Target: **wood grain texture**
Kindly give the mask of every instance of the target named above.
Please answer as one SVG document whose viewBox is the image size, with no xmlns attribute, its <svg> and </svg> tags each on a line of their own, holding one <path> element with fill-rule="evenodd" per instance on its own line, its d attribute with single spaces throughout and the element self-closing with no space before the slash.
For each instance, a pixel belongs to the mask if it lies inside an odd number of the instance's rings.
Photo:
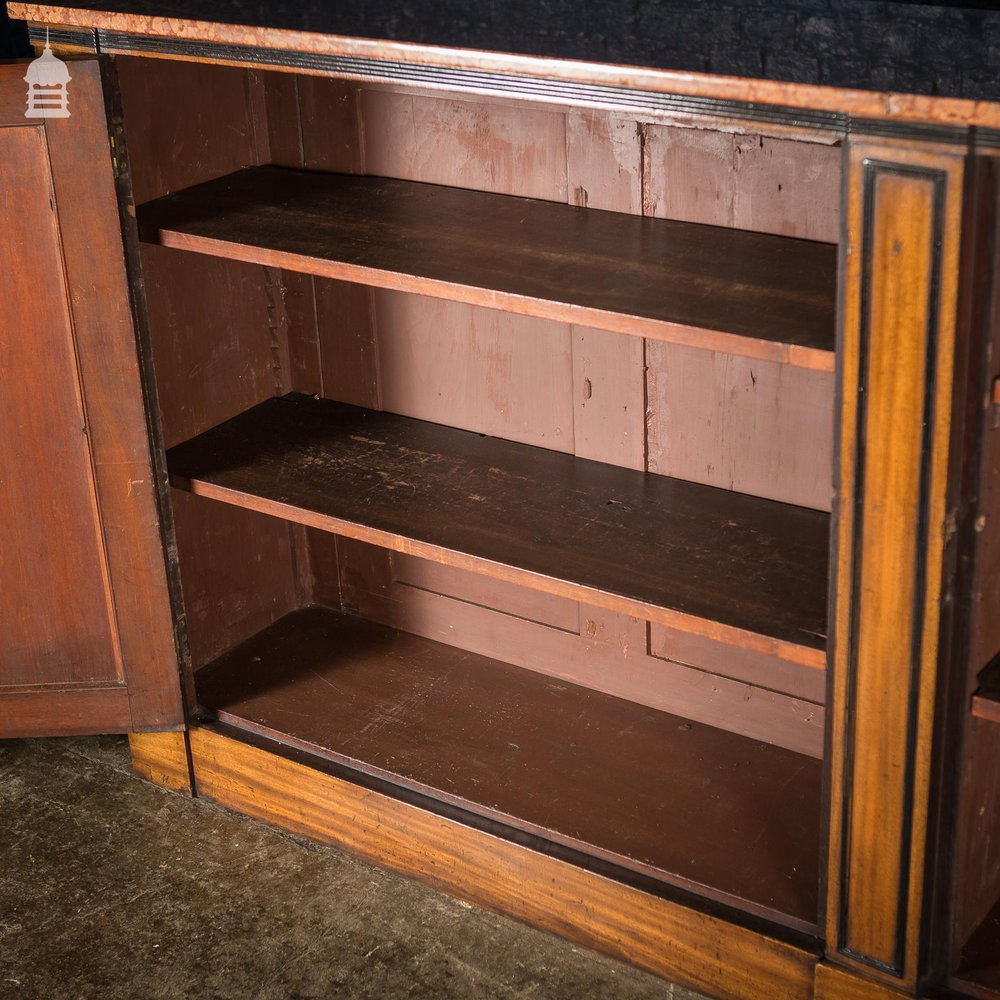
<svg viewBox="0 0 1000 1000">
<path fill-rule="evenodd" d="M 806 930 L 816 927 L 821 765 L 818 761 L 573 685 L 555 683 L 539 674 L 318 607 L 294 612 L 197 673 L 198 702 L 226 724 L 257 732 L 389 781 L 624 866 Z M 673 814 L 702 817 L 700 825 L 667 822 L 666 802 Z"/>
<path fill-rule="evenodd" d="M 832 369 L 834 251 L 826 244 L 630 216 L 436 186 L 349 175 L 322 175 L 258 167 L 145 204 L 138 213 L 145 240 L 173 247 L 467 302 L 539 317 L 714 348 L 826 370 Z"/>
<path fill-rule="evenodd" d="M 905 1000 L 913 994 L 902 992 L 866 978 L 853 971 L 838 967 L 825 961 L 817 963 L 815 974 L 815 1000 Z"/>
<path fill-rule="evenodd" d="M 0 476 L 0 579 L 2 626 L 1 686 L 123 680 L 88 441 L 67 292 L 44 131 L 38 127 L 0 128 L 0 185 L 5 223 L 0 229 L 0 254 L 19 265 L 3 269 L 1 293 L 7 314 L 0 332 L 0 372 L 5 387 L 0 400 L 2 472 Z M 58 389 L 51 399 L 38 394 L 42 383 Z"/>
<path fill-rule="evenodd" d="M 124 229 L 133 224 L 126 206 L 120 205 L 109 149 L 109 131 L 120 136 L 121 121 L 108 121 L 98 60 L 81 60 L 74 63 L 76 109 L 70 119 L 46 119 L 46 131 L 75 332 L 93 466 L 129 695 L 135 728 L 163 728 L 183 722 L 178 673 L 178 661 L 164 547 L 129 282 L 134 278 L 125 268 Z"/>
<path fill-rule="evenodd" d="M 132 733 L 129 737 L 129 745 L 133 770 L 141 777 L 165 788 L 191 796 L 193 792 L 192 780 L 188 757 L 186 733 L 182 732 L 159 732 L 155 733 Z"/>
<path fill-rule="evenodd" d="M 367 860 L 417 878 L 437 888 L 563 936 L 725 1000 L 770 1000 L 775 996 L 806 1000 L 811 997 L 814 956 L 789 945 L 618 883 L 344 781 L 198 727 L 191 734 L 192 759 L 200 793 L 225 806 L 326 843 L 333 843 Z"/>
<path fill-rule="evenodd" d="M 0 488 L 0 545 L 2 628 L 3 736 L 16 736 L 125 731 L 135 726 L 169 726 L 180 722 L 181 712 L 176 655 L 125 267 L 103 92 L 96 60 L 73 62 L 73 117 L 27 125 L 21 108 L 0 132 L 3 145 L 4 257 L 18 263 L 5 271 L 4 301 L 11 339 L 4 347 L 3 427 L 14 436 L 4 444 Z M 0 67 L 0 90 L 24 97 L 23 64 Z"/>
<path fill-rule="evenodd" d="M 827 520 L 822 514 L 596 463 L 544 450 L 326 401 L 290 396 L 263 405 L 170 452 L 173 482 L 179 488 L 546 591 L 675 624 L 681 621 L 704 635 L 730 635 L 735 642 L 809 664 L 823 665 Z"/>
<path fill-rule="evenodd" d="M 832 789 L 827 936 L 839 959 L 907 989 L 916 984 L 923 903 L 926 823 L 938 652 L 938 625 L 945 536 L 945 490 L 948 470 L 962 166 L 960 158 L 942 150 L 858 143 L 849 150 L 848 244 L 846 250 L 839 499 L 831 750 Z"/>
<path fill-rule="evenodd" d="M 1000 106 L 990 102 L 897 93 L 886 93 L 681 71 L 644 68 L 447 47 L 227 23 L 130 11 L 91 10 L 66 6 L 12 2 L 7 5 L 11 16 L 39 23 L 64 24 L 138 34 L 276 49 L 396 60 L 413 64 L 485 70 L 583 83 L 594 83 L 674 94 L 778 105 L 782 107 L 832 111 L 895 121 L 926 122 L 1000 128 Z"/>
<path fill-rule="evenodd" d="M 14 687 L 0 690 L 0 705 L 4 711 L 0 722 L 0 738 L 11 739 L 45 736 L 70 736 L 128 732 L 132 727 L 132 715 L 127 688 L 121 684 L 98 684 L 66 685 L 48 684 L 35 689 Z"/>
</svg>

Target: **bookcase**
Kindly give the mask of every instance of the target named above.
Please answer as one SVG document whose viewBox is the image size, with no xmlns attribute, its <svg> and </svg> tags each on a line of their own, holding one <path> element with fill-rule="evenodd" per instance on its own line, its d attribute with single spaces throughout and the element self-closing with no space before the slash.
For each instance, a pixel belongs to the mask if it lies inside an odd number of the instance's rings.
<svg viewBox="0 0 1000 1000">
<path fill-rule="evenodd" d="M 827 97 L 839 113 L 788 90 L 781 101 L 670 97 L 671 76 L 615 90 L 600 67 L 562 66 L 549 83 L 478 53 L 476 73 L 430 52 L 385 51 L 377 72 L 358 63 L 358 43 L 316 36 L 269 46 L 224 24 L 211 37 L 91 12 L 17 8 L 69 58 L 97 47 L 135 335 L 137 374 L 150 439 L 146 496 L 162 537 L 157 625 L 173 635 L 177 708 L 152 722 L 132 714 L 130 728 L 136 768 L 149 777 L 333 844 L 721 997 L 890 997 L 941 987 L 985 997 L 997 986 L 998 801 L 992 480 L 995 475 L 991 338 L 996 336 L 997 108 L 944 101 L 880 119 L 854 91 Z M 112 585 L 124 591 L 149 567 L 148 555 Z"/>
</svg>

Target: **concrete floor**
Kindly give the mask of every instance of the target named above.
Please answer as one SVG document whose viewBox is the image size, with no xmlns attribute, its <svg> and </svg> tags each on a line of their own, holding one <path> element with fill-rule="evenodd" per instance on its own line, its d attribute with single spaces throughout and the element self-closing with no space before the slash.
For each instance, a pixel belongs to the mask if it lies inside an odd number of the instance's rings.
<svg viewBox="0 0 1000 1000">
<path fill-rule="evenodd" d="M 655 1000 L 699 1000 L 693 994 L 509 920 L 467 906 L 406 879 L 212 806 L 158 789 L 132 776 L 124 737 L 0 742 L 0 997 L 26 1000 L 280 998 L 287 1000 L 346 998 L 493 998 Z"/>
</svg>

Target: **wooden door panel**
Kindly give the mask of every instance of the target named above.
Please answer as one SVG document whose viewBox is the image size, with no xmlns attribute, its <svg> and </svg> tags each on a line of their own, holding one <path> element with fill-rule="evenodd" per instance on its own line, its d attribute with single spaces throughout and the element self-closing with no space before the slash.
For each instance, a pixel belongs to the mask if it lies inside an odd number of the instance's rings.
<svg viewBox="0 0 1000 1000">
<path fill-rule="evenodd" d="M 56 221 L 51 204 L 52 189 L 44 132 L 40 127 L 0 129 L 0 189 L 3 199 L 4 226 L 0 227 L 0 258 L 15 264 L 0 271 L 0 302 L 5 303 L 0 333 L 0 619 L 3 653 L 1 676 L 4 686 L 121 680 L 121 666 L 114 647 L 112 617 L 85 423 L 77 387 L 76 361 Z"/>
<path fill-rule="evenodd" d="M 71 63 L 70 119 L 25 119 L 24 64 L 0 66 L 0 357 L 0 737 L 175 727 L 182 722 L 176 654 L 139 370 L 99 68 L 96 59 Z"/>
</svg>

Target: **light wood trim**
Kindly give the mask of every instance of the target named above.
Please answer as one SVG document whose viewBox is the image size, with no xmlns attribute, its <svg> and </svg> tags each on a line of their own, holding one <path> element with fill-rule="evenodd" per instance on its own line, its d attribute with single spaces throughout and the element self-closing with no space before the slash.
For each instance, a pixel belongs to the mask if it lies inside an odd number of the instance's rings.
<svg viewBox="0 0 1000 1000">
<path fill-rule="evenodd" d="M 845 245 L 837 545 L 830 758 L 831 794 L 827 928 L 828 950 L 845 963 L 913 990 L 918 976 L 933 720 L 938 664 L 938 632 L 943 563 L 962 196 L 962 158 L 942 148 L 885 143 L 853 143 L 847 150 L 847 237 Z"/>
<path fill-rule="evenodd" d="M 1000 128 L 1000 104 L 994 102 L 877 92 L 669 70 L 660 70 L 395 42 L 182 19 L 78 9 L 70 7 L 14 2 L 7 5 L 10 16 L 30 21 L 178 39 L 405 62 L 410 64 L 498 72 L 570 82 L 591 83 L 657 92 L 843 113 L 877 119 Z"/>
<path fill-rule="evenodd" d="M 812 995 L 814 956 L 787 944 L 627 886 L 248 745 L 201 727 L 190 732 L 192 761 L 199 793 L 225 806 L 326 843 L 336 844 L 367 860 L 420 879 L 434 887 L 563 936 L 724 1000 L 805 1000 Z"/>
<path fill-rule="evenodd" d="M 189 795 L 193 795 L 193 791 L 186 736 L 185 732 L 133 733 L 128 736 L 133 770 L 141 777 L 163 787 Z"/>
<path fill-rule="evenodd" d="M 910 994 L 904 993 L 868 979 L 863 978 L 855 973 L 821 961 L 816 967 L 815 984 L 815 1000 L 905 1000 Z"/>
</svg>

